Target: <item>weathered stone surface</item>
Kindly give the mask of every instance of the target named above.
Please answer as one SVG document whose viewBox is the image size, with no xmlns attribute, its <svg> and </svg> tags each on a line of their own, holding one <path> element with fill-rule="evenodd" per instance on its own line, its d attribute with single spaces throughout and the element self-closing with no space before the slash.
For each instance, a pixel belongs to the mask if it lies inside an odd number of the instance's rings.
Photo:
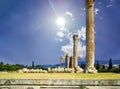
<svg viewBox="0 0 120 89">
<path fill-rule="evenodd" d="M 51 72 L 55 72 L 53 73 L 58 72 L 58 68 L 51 68 Z"/>
<path fill-rule="evenodd" d="M 49 69 L 49 71 L 47 72 L 52 73 L 64 73 L 62 72 L 67 73 L 75 73 L 75 69 L 73 68 L 67 68 L 59 67 L 57 68 L 53 68 Z"/>
<path fill-rule="evenodd" d="M 1 87 L 3 85 L 40 85 L 55 86 L 78 86 L 82 85 L 91 86 L 120 86 L 120 79 L 0 79 L 0 83 Z"/>
<path fill-rule="evenodd" d="M 80 89 L 80 86 L 0 86 L 0 89 Z M 120 89 L 120 86 L 85 86 L 86 88 L 91 89 Z"/>
<path fill-rule="evenodd" d="M 0 86 L 0 89 L 80 89 L 79 86 L 11 86 L 7 87 L 9 86 L 3 86 L 5 87 L 1 86 L 3 87 Z"/>
<path fill-rule="evenodd" d="M 120 89 L 119 86 L 120 88 L 120 79 L 0 79 L 0 89 L 80 89 L 80 86 L 85 86 L 90 89 Z"/>
<path fill-rule="evenodd" d="M 69 57 L 67 53 L 65 57 L 65 62 L 66 68 L 69 68 L 69 61 L 68 57 Z"/>
<path fill-rule="evenodd" d="M 74 68 L 78 66 L 78 34 L 74 34 L 73 37 L 73 54 L 74 64 Z"/>
<path fill-rule="evenodd" d="M 93 66 L 89 66 L 88 68 L 87 66 L 85 72 L 88 73 L 97 73 L 97 71 Z"/>
<path fill-rule="evenodd" d="M 74 68 L 73 61 L 74 63 L 72 55 L 69 60 L 70 60 L 69 63 L 69 68 Z"/>
<path fill-rule="evenodd" d="M 88 89 L 120 89 L 120 86 L 87 86 Z"/>
<path fill-rule="evenodd" d="M 20 73 L 47 73 L 48 71 L 40 69 L 30 69 L 24 68 L 17 71 Z"/>
<path fill-rule="evenodd" d="M 80 73 L 84 71 L 83 69 L 78 66 L 76 67 L 75 68 L 76 73 Z"/>
<path fill-rule="evenodd" d="M 63 68 L 59 68 L 58 66 L 58 71 L 56 72 L 64 72 L 65 69 Z"/>
<path fill-rule="evenodd" d="M 94 4 L 94 0 L 85 0 L 86 8 L 89 8 L 93 6 Z"/>
<path fill-rule="evenodd" d="M 88 72 L 92 73 L 90 72 L 95 73 L 97 72 L 95 68 L 94 67 L 94 47 L 95 49 L 94 44 L 94 0 L 85 0 L 86 10 L 86 66 L 85 70 L 86 74 Z"/>
<path fill-rule="evenodd" d="M 51 68 L 49 66 L 48 68 L 48 72 L 51 72 Z"/>
</svg>

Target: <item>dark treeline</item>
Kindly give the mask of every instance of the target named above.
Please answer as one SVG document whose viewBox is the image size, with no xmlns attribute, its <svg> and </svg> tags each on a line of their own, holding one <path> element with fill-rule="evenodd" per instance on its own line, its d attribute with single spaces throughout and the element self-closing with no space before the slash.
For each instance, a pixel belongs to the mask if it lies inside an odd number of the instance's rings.
<svg viewBox="0 0 120 89">
<path fill-rule="evenodd" d="M 0 71 L 15 71 L 19 69 L 21 69 L 25 67 L 24 65 L 17 64 L 13 65 L 9 64 L 5 64 L 2 62 L 0 62 Z"/>
<path fill-rule="evenodd" d="M 25 67 L 25 65 L 15 64 L 11 65 L 13 64 L 6 64 L 2 62 L 0 62 L 0 71 L 17 71 L 17 70 L 25 68 L 30 69 L 42 69 L 46 70 L 48 69 L 46 68 L 49 67 L 51 66 L 46 65 L 43 66 L 41 65 L 35 65 L 34 62 L 33 60 L 30 66 L 26 65 Z M 110 58 L 107 65 L 103 64 L 100 64 L 98 60 L 95 65 L 95 66 L 99 73 L 100 72 L 111 72 L 120 73 L 120 64 L 115 66 L 115 64 L 113 67 L 112 59 Z M 84 69 L 85 69 L 85 63 L 81 63 L 79 66 Z M 57 67 L 61 65 L 59 64 L 57 65 L 53 65 L 52 67 Z M 48 67 L 46 67 L 44 66 L 47 66 Z"/>
<path fill-rule="evenodd" d="M 95 65 L 95 67 L 98 71 L 99 72 L 111 72 L 120 73 L 120 64 L 115 66 L 113 66 L 112 59 L 110 58 L 108 62 L 108 64 L 104 65 L 106 64 L 100 64 L 98 60 L 97 61 Z M 83 62 L 80 66 L 82 66 L 80 67 L 84 69 L 85 68 L 85 64 Z"/>
<path fill-rule="evenodd" d="M 98 60 L 96 65 L 95 65 L 97 70 L 99 71 L 97 72 L 113 72 L 120 73 L 120 64 L 115 66 L 113 66 L 112 59 L 110 57 L 108 64 L 108 66 L 100 64 L 99 65 L 99 61 Z"/>
<path fill-rule="evenodd" d="M 0 71 L 17 71 L 17 70 L 25 68 L 30 69 L 47 69 L 45 68 L 44 68 L 40 65 L 38 65 L 34 66 L 34 61 L 32 61 L 32 65 L 30 66 L 26 65 L 25 67 L 25 65 L 15 64 L 11 65 L 13 64 L 6 64 L 2 62 L 0 62 Z"/>
</svg>

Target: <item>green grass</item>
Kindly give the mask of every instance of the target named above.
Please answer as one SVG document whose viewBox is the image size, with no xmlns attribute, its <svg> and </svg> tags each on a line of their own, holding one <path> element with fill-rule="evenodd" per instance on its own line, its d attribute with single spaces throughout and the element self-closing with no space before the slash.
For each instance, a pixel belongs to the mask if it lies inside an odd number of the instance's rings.
<svg viewBox="0 0 120 89">
<path fill-rule="evenodd" d="M 61 78 L 65 79 L 63 78 L 67 79 L 80 78 L 78 79 L 85 78 L 92 78 L 90 79 L 99 78 L 104 78 L 108 79 L 106 78 L 112 79 L 116 79 L 114 78 L 119 79 L 120 79 L 120 74 L 114 73 L 100 73 L 92 74 L 78 73 L 20 73 L 14 72 L 12 73 L 0 73 L 0 79 L 11 78 L 21 79 L 30 78 L 28 79 L 37 78 L 37 79 L 44 78 L 48 78 L 46 79 L 51 78 Z"/>
</svg>

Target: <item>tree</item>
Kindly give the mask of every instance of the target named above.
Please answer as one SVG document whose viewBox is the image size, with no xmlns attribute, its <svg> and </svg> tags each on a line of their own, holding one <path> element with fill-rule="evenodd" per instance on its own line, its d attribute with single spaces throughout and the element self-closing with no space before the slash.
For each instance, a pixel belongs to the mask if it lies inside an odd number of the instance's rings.
<svg viewBox="0 0 120 89">
<path fill-rule="evenodd" d="M 23 69 L 24 67 L 24 65 L 16 64 L 11 66 L 14 68 L 13 69 L 13 71 L 20 70 L 18 69 Z"/>
<path fill-rule="evenodd" d="M 0 62 L 0 71 L 4 70 L 3 69 L 4 63 L 2 62 Z"/>
<path fill-rule="evenodd" d="M 99 65 L 100 67 L 99 62 L 99 61 L 97 59 L 96 69 L 99 70 Z"/>
<path fill-rule="evenodd" d="M 37 69 L 41 69 L 41 65 L 36 65 L 35 68 Z"/>
<path fill-rule="evenodd" d="M 34 70 L 34 61 L 32 61 L 32 67 Z"/>
<path fill-rule="evenodd" d="M 83 63 L 82 62 L 80 67 L 84 69 L 85 68 L 85 64 Z"/>
<path fill-rule="evenodd" d="M 112 60 L 110 57 L 109 64 L 108 70 L 110 71 L 113 67 Z"/>
<path fill-rule="evenodd" d="M 4 71 L 12 71 L 12 65 L 10 64 L 5 64 L 4 67 Z"/>
<path fill-rule="evenodd" d="M 102 69 L 105 70 L 106 69 L 105 65 L 102 65 Z"/>
<path fill-rule="evenodd" d="M 120 72 L 120 63 L 119 65 L 119 74 Z"/>
</svg>

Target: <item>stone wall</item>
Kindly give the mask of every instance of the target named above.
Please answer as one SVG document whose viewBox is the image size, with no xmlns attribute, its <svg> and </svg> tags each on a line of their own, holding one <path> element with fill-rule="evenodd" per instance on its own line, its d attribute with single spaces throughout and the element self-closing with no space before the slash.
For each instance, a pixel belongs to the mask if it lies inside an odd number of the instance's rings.
<svg viewBox="0 0 120 89">
<path fill-rule="evenodd" d="M 80 86 L 85 86 L 89 88 L 90 89 L 120 89 L 119 86 L 120 88 L 120 79 L 0 79 L 0 89 L 80 89 Z"/>
</svg>

